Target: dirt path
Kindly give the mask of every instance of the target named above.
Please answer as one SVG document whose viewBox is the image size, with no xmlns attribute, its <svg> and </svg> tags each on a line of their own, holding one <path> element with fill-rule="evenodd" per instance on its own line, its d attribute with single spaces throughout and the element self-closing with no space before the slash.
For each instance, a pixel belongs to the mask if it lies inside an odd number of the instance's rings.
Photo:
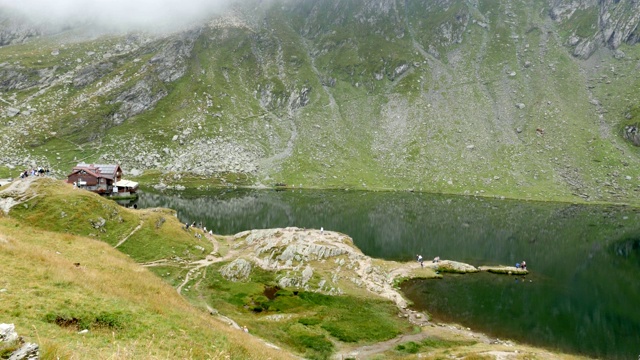
<svg viewBox="0 0 640 360">
<path fill-rule="evenodd" d="M 139 230 L 140 230 L 143 224 L 143 222 L 141 219 L 140 222 L 138 226 L 131 231 L 133 232 L 130 233 L 124 238 L 117 243 L 114 247 L 114 248 L 118 248 L 121 245 L 127 240 L 135 233 Z"/>
<path fill-rule="evenodd" d="M 356 348 L 344 349 L 336 353 L 332 358 L 341 360 L 346 358 L 359 359 L 365 359 L 370 357 L 373 355 L 385 352 L 392 349 L 399 344 L 412 341 L 414 342 L 418 342 L 431 336 L 429 334 L 420 332 L 422 333 L 402 335 L 387 341 L 376 343 L 371 345 L 361 346 Z"/>
<path fill-rule="evenodd" d="M 219 250 L 219 245 L 218 241 L 214 238 L 207 235 L 207 236 L 213 245 L 213 251 L 203 259 L 192 262 L 185 266 L 185 268 L 192 267 L 187 273 L 183 281 L 176 289 L 179 295 L 181 294 L 183 288 L 188 282 L 194 278 L 193 275 L 202 268 L 207 267 L 215 263 L 221 262 L 236 257 L 239 253 L 236 251 L 229 251 L 225 256 L 221 257 L 214 256 Z"/>
</svg>

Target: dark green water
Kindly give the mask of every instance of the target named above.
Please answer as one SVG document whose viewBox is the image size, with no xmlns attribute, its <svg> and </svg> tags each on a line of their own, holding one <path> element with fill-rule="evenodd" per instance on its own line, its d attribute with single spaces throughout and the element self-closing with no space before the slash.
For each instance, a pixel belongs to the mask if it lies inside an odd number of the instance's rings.
<svg viewBox="0 0 640 360">
<path fill-rule="evenodd" d="M 526 259 L 531 275 L 524 279 L 492 274 L 446 275 L 443 280 L 414 281 L 404 284 L 403 290 L 418 308 L 427 310 L 438 320 L 456 322 L 499 338 L 511 339 L 558 350 L 609 359 L 637 359 L 640 350 L 640 210 L 631 208 L 528 202 L 407 193 L 324 191 L 219 191 L 191 197 L 142 193 L 138 202 L 139 207 L 163 206 L 175 209 L 183 222 L 198 222 L 219 234 L 232 234 L 248 229 L 292 226 L 333 230 L 348 234 L 366 255 L 392 260 L 412 260 L 418 252 L 428 259 L 436 256 L 477 265 L 512 264 Z"/>
</svg>

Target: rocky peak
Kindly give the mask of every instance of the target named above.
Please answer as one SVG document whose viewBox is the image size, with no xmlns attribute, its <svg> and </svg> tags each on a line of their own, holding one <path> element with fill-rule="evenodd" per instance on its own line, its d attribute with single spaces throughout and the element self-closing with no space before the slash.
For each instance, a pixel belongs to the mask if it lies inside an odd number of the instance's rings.
<svg viewBox="0 0 640 360">
<path fill-rule="evenodd" d="M 606 47 L 612 50 L 617 50 L 620 45 L 624 43 L 632 45 L 640 41 L 640 32 L 638 28 L 640 21 L 640 1 L 634 0 L 629 1 L 609 0 L 596 1 L 592 0 L 556 0 L 552 2 L 549 15 L 555 21 L 566 25 L 573 30 L 566 43 L 573 48 L 573 55 L 582 59 L 588 59 L 599 47 Z"/>
<path fill-rule="evenodd" d="M 42 28 L 30 23 L 24 19 L 0 10 L 0 46 L 4 46 L 14 44 L 22 44 L 30 38 L 41 35 L 43 31 Z"/>
</svg>

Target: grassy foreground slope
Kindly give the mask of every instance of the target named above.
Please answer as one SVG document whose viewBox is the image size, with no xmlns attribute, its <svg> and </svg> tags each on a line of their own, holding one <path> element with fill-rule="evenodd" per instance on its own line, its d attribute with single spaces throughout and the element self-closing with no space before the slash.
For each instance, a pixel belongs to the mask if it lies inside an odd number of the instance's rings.
<svg viewBox="0 0 640 360">
<path fill-rule="evenodd" d="M 124 255 L 105 243 L 84 237 L 35 229 L 13 219 L 1 218 L 0 223 L 0 261 L 3 265 L 3 277 L 0 286 L 7 290 L 0 295 L 0 314 L 3 322 L 15 323 L 20 335 L 41 345 L 44 359 L 78 359 L 82 358 L 103 359 L 147 358 L 164 359 L 212 358 L 227 359 L 277 359 L 290 357 L 284 352 L 272 350 L 257 340 L 213 319 L 206 313 L 194 308 L 171 287 Z M 80 336 L 77 331 L 89 327 L 89 333 Z"/>
</svg>

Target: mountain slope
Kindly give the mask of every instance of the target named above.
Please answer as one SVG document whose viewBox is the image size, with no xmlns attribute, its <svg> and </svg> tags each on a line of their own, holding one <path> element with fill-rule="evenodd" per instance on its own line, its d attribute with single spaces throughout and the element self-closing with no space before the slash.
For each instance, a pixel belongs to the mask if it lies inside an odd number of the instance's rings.
<svg viewBox="0 0 640 360">
<path fill-rule="evenodd" d="M 217 320 L 192 306 L 171 287 L 108 244 L 91 238 L 33 228 L 26 223 L 0 214 L 0 260 L 3 265 L 3 275 L 0 281 L 0 317 L 2 322 L 14 323 L 19 334 L 29 341 L 39 343 L 41 359 L 76 359 L 80 358 L 103 359 L 193 359 L 278 359 L 292 357 L 286 352 L 268 347 L 262 342 Z M 82 329 L 90 329 L 86 334 L 78 333 Z"/>
<path fill-rule="evenodd" d="M 622 138 L 623 127 L 636 122 L 639 50 L 634 46 L 640 9 L 638 3 L 545 1 L 348 1 L 315 1 L 243 2 L 198 28 L 169 35 L 132 34 L 84 39 L 72 30 L 0 48 L 0 87 L 4 104 L 2 159 L 10 175 L 25 166 L 45 163 L 63 173 L 77 161 L 118 162 L 134 175 L 153 168 L 168 173 L 161 181 L 179 182 L 185 174 L 241 179 L 250 185 L 285 183 L 298 186 L 420 190 L 544 199 L 637 202 L 638 150 Z"/>
</svg>

